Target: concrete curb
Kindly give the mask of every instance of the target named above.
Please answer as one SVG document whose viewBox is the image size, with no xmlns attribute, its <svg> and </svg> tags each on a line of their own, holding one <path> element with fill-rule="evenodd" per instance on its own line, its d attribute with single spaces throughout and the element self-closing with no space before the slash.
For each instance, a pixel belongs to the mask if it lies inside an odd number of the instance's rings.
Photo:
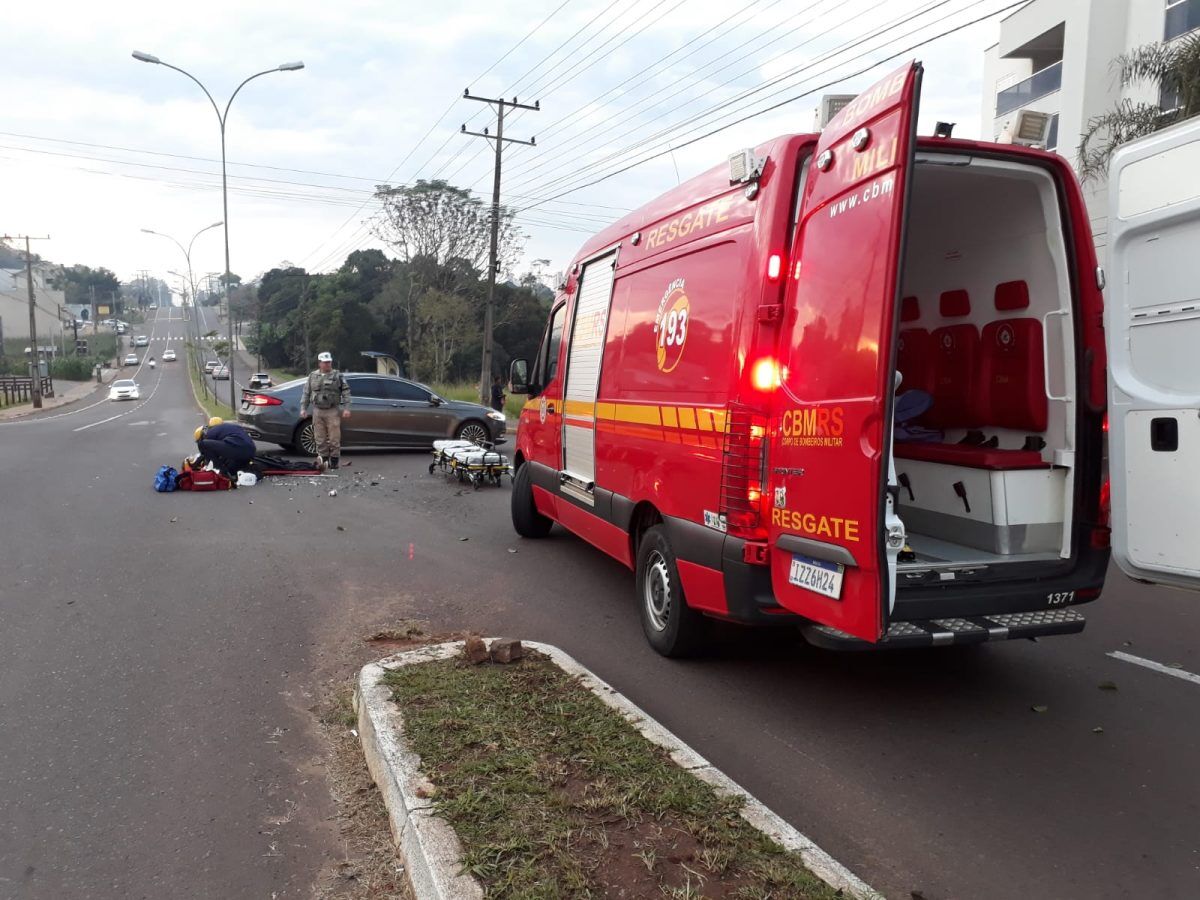
<svg viewBox="0 0 1200 900">
<path fill-rule="evenodd" d="M 414 891 L 419 900 L 450 900 L 482 898 L 482 889 L 472 877 L 461 874 L 461 844 L 450 825 L 433 814 L 433 802 L 417 793 L 425 781 L 418 756 L 410 750 L 405 739 L 402 714 L 381 681 L 386 670 L 453 657 L 462 652 L 461 640 L 403 652 L 361 668 L 354 698 L 359 734 L 369 769 L 387 807 L 394 840 L 403 855 Z M 677 764 L 714 788 L 720 794 L 743 798 L 742 817 L 784 848 L 798 853 L 807 867 L 830 886 L 857 900 L 884 900 L 878 893 L 624 696 L 557 647 L 535 642 L 523 642 L 524 646 L 544 654 L 632 724 L 648 740 L 664 749 Z"/>
</svg>

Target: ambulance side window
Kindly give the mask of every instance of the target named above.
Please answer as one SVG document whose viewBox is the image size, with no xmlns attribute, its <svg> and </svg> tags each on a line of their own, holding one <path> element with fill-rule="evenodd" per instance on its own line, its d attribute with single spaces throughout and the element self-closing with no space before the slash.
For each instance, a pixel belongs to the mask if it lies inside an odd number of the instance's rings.
<svg viewBox="0 0 1200 900">
<path fill-rule="evenodd" d="M 544 389 L 554 378 L 557 373 L 565 318 L 565 302 L 554 310 L 542 351 L 539 355 L 539 372 L 541 376 L 537 380 L 540 387 Z"/>
</svg>

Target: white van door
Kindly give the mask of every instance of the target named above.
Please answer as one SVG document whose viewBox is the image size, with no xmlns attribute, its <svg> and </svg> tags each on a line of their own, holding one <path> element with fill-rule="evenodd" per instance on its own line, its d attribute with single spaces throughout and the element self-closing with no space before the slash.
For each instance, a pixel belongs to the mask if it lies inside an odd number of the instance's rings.
<svg viewBox="0 0 1200 900">
<path fill-rule="evenodd" d="M 1109 431 L 1114 556 L 1122 570 L 1132 578 L 1200 590 L 1200 119 L 1194 119 L 1125 146 L 1116 153 L 1110 166 L 1109 273 L 1105 318 L 1109 360 Z"/>
<path fill-rule="evenodd" d="M 563 466 L 560 476 L 562 489 L 586 503 L 593 503 L 595 475 L 595 410 L 606 337 L 617 255 L 615 249 L 589 261 L 583 266 L 577 286 L 578 293 L 573 309 L 568 347 L 563 409 Z"/>
</svg>

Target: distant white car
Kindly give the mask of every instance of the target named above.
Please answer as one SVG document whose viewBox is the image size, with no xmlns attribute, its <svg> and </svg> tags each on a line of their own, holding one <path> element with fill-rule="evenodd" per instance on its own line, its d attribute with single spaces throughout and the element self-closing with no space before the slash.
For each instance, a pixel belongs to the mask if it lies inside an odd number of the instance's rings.
<svg viewBox="0 0 1200 900">
<path fill-rule="evenodd" d="M 162 355 L 162 359 L 164 362 L 169 361 L 176 361 L 177 357 L 175 351 L 171 349 L 166 349 Z"/>
<path fill-rule="evenodd" d="M 223 364 L 215 368 L 211 374 L 213 380 L 230 380 L 230 373 L 227 365 Z"/>
<path fill-rule="evenodd" d="M 138 384 L 134 381 L 130 379 L 121 379 L 113 382 L 110 388 L 109 399 L 113 401 L 126 400 L 135 400 L 140 399 L 140 393 Z"/>
<path fill-rule="evenodd" d="M 149 338 L 143 335 L 139 335 L 134 337 L 134 347 L 147 347 L 149 343 Z"/>
<path fill-rule="evenodd" d="M 252 389 L 272 388 L 272 381 L 269 373 L 260 373 L 252 374 L 248 381 L 248 387 Z"/>
<path fill-rule="evenodd" d="M 211 375 L 215 369 L 217 369 L 221 364 L 216 360 L 208 360 L 205 364 L 204 369 L 205 373 Z"/>
<path fill-rule="evenodd" d="M 132 365 L 137 365 L 139 361 L 137 355 L 133 353 L 124 356 L 123 365 L 127 366 Z"/>
</svg>

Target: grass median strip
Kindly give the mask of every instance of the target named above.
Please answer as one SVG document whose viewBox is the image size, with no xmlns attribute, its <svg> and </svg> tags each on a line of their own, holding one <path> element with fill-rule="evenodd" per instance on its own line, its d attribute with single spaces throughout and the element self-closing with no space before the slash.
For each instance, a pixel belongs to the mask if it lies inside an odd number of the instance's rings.
<svg viewBox="0 0 1200 900">
<path fill-rule="evenodd" d="M 740 801 L 724 797 L 680 767 L 581 684 L 544 657 L 534 653 L 516 664 L 473 666 L 456 659 L 410 665 L 388 672 L 384 679 L 403 710 L 406 736 L 433 785 L 437 810 L 455 829 L 464 847 L 464 866 L 481 881 L 488 898 L 664 897 L 669 898 L 832 898 L 840 895 L 807 870 L 798 856 L 781 848 L 739 816 Z"/>
</svg>

